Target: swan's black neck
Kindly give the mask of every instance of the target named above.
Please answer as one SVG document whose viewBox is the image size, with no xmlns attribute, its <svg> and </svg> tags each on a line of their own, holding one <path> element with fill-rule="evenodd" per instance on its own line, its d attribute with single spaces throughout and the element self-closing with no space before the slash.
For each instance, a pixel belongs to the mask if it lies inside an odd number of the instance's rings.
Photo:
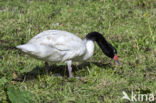
<svg viewBox="0 0 156 103">
<path fill-rule="evenodd" d="M 113 58 L 116 53 L 117 55 L 117 52 L 115 48 L 109 43 L 108 43 L 104 37 L 102 36 L 103 35 L 97 32 L 93 32 L 89 33 L 86 37 L 87 41 L 88 40 L 96 41 L 102 50 L 108 57 Z"/>
</svg>

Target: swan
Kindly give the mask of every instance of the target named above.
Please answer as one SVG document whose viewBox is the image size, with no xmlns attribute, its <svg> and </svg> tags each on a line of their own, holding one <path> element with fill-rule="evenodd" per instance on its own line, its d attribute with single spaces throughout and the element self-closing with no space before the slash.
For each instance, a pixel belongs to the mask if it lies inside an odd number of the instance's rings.
<svg viewBox="0 0 156 103">
<path fill-rule="evenodd" d="M 35 36 L 25 44 L 16 46 L 16 48 L 20 49 L 21 50 L 25 53 L 38 59 L 45 60 L 43 61 L 49 62 L 47 61 L 55 63 L 56 62 L 63 62 L 67 63 L 69 75 L 69 77 L 72 77 L 72 69 L 71 64 L 72 66 L 72 61 L 84 61 L 88 59 L 93 55 L 94 49 L 94 42 L 95 40 L 100 47 L 105 55 L 115 60 L 116 63 L 119 64 L 117 53 L 117 50 L 109 43 L 106 40 L 99 32 L 92 32 L 88 34 L 84 40 L 81 39 L 77 36 L 69 32 L 60 30 L 48 30 L 44 31 Z"/>
</svg>

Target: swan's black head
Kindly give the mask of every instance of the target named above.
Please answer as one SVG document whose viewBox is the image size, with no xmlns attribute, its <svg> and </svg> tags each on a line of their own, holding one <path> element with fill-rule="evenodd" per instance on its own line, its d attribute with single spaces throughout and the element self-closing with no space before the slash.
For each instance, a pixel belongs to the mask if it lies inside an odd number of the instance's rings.
<svg viewBox="0 0 156 103">
<path fill-rule="evenodd" d="M 94 41 L 96 41 L 102 50 L 104 54 L 105 54 L 109 57 L 115 60 L 118 65 L 119 63 L 117 53 L 117 51 L 111 44 L 106 41 L 106 40 L 100 33 L 96 32 L 93 32 L 89 33 L 86 37 L 86 39 Z"/>
</svg>

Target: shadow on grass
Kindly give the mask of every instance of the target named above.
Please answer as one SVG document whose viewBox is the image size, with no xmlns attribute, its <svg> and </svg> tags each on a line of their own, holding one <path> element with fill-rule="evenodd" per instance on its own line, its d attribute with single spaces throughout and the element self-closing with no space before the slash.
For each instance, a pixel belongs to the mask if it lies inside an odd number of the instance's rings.
<svg viewBox="0 0 156 103">
<path fill-rule="evenodd" d="M 30 80 L 35 79 L 39 76 L 37 75 L 51 75 L 59 77 L 68 77 L 68 72 L 67 65 L 59 65 L 59 66 L 55 64 L 53 64 L 53 65 L 41 67 L 36 66 L 32 71 L 22 74 L 22 75 L 12 81 L 17 81 Z M 90 69 L 91 65 L 91 64 L 95 64 L 97 66 L 102 68 L 111 67 L 111 65 L 109 64 L 104 64 L 97 62 L 87 62 L 83 63 L 79 65 L 72 65 L 72 73 L 75 74 L 77 71 L 82 70 L 83 72 L 83 73 L 79 75 L 84 76 L 89 74 L 87 69 Z M 76 75 L 72 75 L 74 76 Z"/>
</svg>

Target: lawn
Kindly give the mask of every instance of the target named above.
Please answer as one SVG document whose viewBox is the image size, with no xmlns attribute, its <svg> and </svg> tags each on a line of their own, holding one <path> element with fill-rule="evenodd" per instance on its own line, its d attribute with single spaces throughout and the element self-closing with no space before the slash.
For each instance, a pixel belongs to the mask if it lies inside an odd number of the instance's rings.
<svg viewBox="0 0 156 103">
<path fill-rule="evenodd" d="M 0 102 L 3 103 L 77 103 L 128 103 L 132 102 L 143 103 L 150 103 L 149 99 L 151 94 L 155 96 L 155 100 L 150 102 L 153 103 L 156 101 L 156 1 L 154 0 L 76 0 L 0 0 Z M 27 55 L 14 47 L 25 43 L 37 34 L 45 30 L 49 30 L 50 29 L 56 29 L 68 31 L 84 39 L 88 32 L 98 31 L 117 49 L 120 63 L 120 66 L 115 65 L 111 60 L 103 54 L 97 44 L 95 44 L 95 49 L 93 57 L 88 61 L 81 63 L 73 63 L 73 73 L 75 78 L 68 78 L 67 66 L 63 63 L 59 63 L 55 64 L 49 63 L 49 67 L 45 69 L 44 61 L 37 60 Z M 127 93 L 131 100 L 122 99 L 123 95 L 123 91 Z M 142 101 L 137 98 L 141 94 L 147 94 L 148 98 L 144 97 Z M 135 100 L 131 99 L 132 92 L 137 95 Z M 79 79 L 75 77 L 80 77 Z"/>
</svg>

